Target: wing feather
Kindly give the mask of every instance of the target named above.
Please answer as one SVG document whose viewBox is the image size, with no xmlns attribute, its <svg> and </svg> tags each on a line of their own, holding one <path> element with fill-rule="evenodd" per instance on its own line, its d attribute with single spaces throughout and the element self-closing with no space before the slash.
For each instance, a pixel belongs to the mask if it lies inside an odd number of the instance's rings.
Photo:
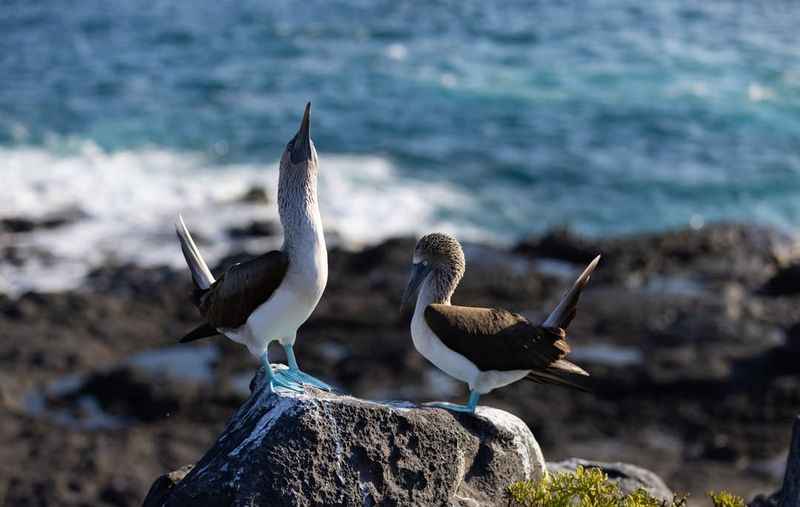
<svg viewBox="0 0 800 507">
<path fill-rule="evenodd" d="M 557 327 L 541 326 L 533 323 L 521 315 L 500 309 L 479 308 L 434 304 L 425 309 L 424 317 L 430 328 L 448 348 L 466 357 L 483 371 L 494 370 L 504 371 L 515 370 L 543 370 L 562 359 L 570 350 L 564 330 Z"/>
<path fill-rule="evenodd" d="M 282 282 L 288 268 L 288 259 L 281 251 L 272 251 L 245 262 L 237 264 L 228 269 L 210 288 L 201 295 L 199 309 L 207 319 L 209 324 L 215 328 L 237 328 L 244 324 L 255 309 L 269 299 Z"/>
</svg>

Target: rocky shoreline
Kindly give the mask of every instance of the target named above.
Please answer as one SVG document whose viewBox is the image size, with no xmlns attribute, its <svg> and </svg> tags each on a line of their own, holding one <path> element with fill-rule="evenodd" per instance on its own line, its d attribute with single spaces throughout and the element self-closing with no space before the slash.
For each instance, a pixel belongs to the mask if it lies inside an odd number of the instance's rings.
<svg viewBox="0 0 800 507">
<path fill-rule="evenodd" d="M 563 230 L 528 239 L 508 249 L 466 244 L 468 271 L 453 301 L 464 304 L 505 306 L 535 317 L 550 309 L 581 265 L 598 253 L 604 255 L 570 330 L 574 361 L 590 370 L 592 395 L 522 382 L 486 396 L 482 404 L 504 409 L 520 417 L 533 431 L 548 462 L 578 456 L 589 460 L 629 462 L 655 471 L 676 491 L 689 491 L 699 500 L 707 489 L 728 489 L 749 499 L 780 488 L 792 422 L 800 407 L 800 273 L 797 246 L 793 239 L 770 229 L 739 225 L 715 225 L 699 229 L 597 240 L 582 238 Z M 199 320 L 188 299 L 189 275 L 170 269 L 110 264 L 91 272 L 82 290 L 51 294 L 28 293 L 17 299 L 0 295 L 0 458 L 0 499 L 7 505 L 139 505 L 155 477 L 198 460 L 247 396 L 247 385 L 258 364 L 241 347 L 221 338 L 178 348 L 176 341 Z M 389 240 L 355 253 L 337 247 L 330 251 L 330 281 L 317 311 L 301 330 L 296 348 L 304 368 L 361 398 L 463 401 L 467 390 L 436 371 L 413 349 L 406 324 L 398 317 L 398 305 L 408 271 L 413 238 Z M 0 248 L 0 262 L 19 262 L 12 253 Z M 234 254 L 221 263 L 234 262 L 245 254 Z M 276 348 L 273 361 L 282 360 Z"/>
</svg>

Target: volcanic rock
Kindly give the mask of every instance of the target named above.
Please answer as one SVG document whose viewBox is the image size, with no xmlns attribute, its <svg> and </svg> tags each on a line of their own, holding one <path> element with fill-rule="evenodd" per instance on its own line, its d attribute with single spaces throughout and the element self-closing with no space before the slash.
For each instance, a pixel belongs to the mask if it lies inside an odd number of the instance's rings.
<svg viewBox="0 0 800 507">
<path fill-rule="evenodd" d="M 482 406 L 475 414 L 464 414 L 402 402 L 374 402 L 310 389 L 301 394 L 274 395 L 266 389 L 262 368 L 251 383 L 252 396 L 229 421 L 215 444 L 181 481 L 178 474 L 155 480 L 144 506 L 225 505 L 479 505 L 495 504 L 505 497 L 507 486 L 516 481 L 542 478 L 545 465 L 538 443 L 522 421 L 507 412 Z"/>
</svg>

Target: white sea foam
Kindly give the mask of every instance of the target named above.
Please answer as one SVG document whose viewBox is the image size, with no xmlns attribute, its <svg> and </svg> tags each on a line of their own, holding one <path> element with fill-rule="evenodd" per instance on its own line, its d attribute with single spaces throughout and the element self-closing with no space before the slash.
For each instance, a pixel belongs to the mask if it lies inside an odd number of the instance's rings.
<svg viewBox="0 0 800 507">
<path fill-rule="evenodd" d="M 0 292 L 19 294 L 27 290 L 53 291 L 76 287 L 90 269 L 110 260 L 148 265 L 183 265 L 172 224 L 181 212 L 208 262 L 212 264 L 235 247 L 226 232 L 231 227 L 259 219 L 277 219 L 274 197 L 277 180 L 277 160 L 256 164 L 220 164 L 204 154 L 156 148 L 106 152 L 90 141 L 61 142 L 49 147 L 0 147 L 0 217 L 40 217 L 72 207 L 86 212 L 86 218 L 66 227 L 0 236 L 0 246 L 16 246 L 24 257 L 27 250 L 50 252 L 54 261 L 30 261 L 18 266 L 0 262 Z M 438 218 L 448 211 L 470 205 L 471 197 L 451 186 L 401 178 L 387 160 L 372 156 L 320 154 L 320 209 L 327 231 L 336 231 L 345 243 L 355 245 L 371 243 L 392 236 L 421 233 L 438 228 L 475 237 L 475 232 Z M 266 207 L 236 201 L 252 186 L 264 186 L 273 202 Z M 237 245 L 256 251 L 277 246 L 278 238 Z"/>
</svg>

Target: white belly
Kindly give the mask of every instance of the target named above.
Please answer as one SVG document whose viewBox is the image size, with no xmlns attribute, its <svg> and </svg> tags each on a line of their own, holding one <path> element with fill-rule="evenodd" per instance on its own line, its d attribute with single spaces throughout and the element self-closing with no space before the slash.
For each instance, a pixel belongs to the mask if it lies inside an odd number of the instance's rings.
<svg viewBox="0 0 800 507">
<path fill-rule="evenodd" d="M 473 387 L 479 394 L 485 394 L 495 389 L 512 383 L 522 379 L 531 371 L 529 370 L 510 370 L 506 371 L 490 370 L 491 371 L 481 372 L 474 387 Z"/>
<path fill-rule="evenodd" d="M 294 343 L 296 331 L 308 318 L 316 306 L 318 299 L 308 294 L 301 294 L 288 289 L 281 290 L 279 288 L 270 300 L 258 307 L 248 319 L 247 324 L 255 338 L 265 347 L 271 341 L 279 340 L 289 345 Z"/>
<path fill-rule="evenodd" d="M 431 330 L 424 319 L 423 312 L 415 312 L 411 325 L 412 340 L 416 349 L 428 360 L 440 369 L 452 377 L 467 383 L 470 388 L 481 394 L 485 394 L 498 387 L 504 386 L 524 378 L 530 370 L 517 370 L 503 371 L 491 370 L 483 372 L 470 360 L 447 347 Z"/>
<path fill-rule="evenodd" d="M 283 281 L 270 298 L 255 309 L 244 325 L 236 329 L 220 329 L 229 339 L 247 346 L 253 356 L 261 358 L 271 342 L 280 341 L 282 345 L 294 345 L 297 330 L 310 316 L 320 299 L 327 281 L 327 266 L 323 258 L 322 269 L 316 269 L 318 265 L 302 270 L 291 267 Z"/>
</svg>

